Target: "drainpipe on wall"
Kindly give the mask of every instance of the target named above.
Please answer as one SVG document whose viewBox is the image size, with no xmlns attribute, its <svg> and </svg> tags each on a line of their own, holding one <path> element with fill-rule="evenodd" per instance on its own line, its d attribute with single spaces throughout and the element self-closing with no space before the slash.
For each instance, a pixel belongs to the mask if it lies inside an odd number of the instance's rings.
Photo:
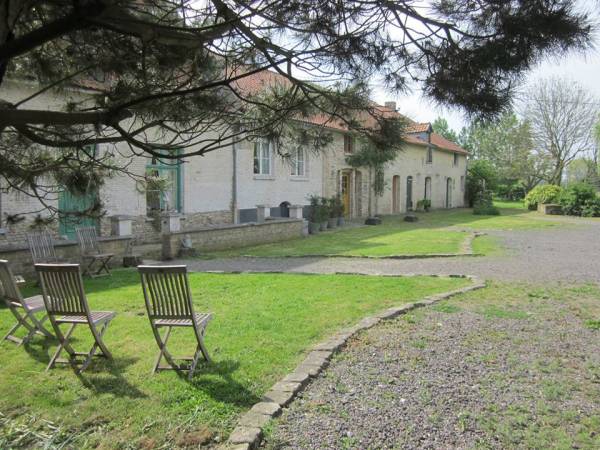
<svg viewBox="0 0 600 450">
<path fill-rule="evenodd" d="M 232 223 L 237 224 L 239 220 L 237 212 L 237 141 L 232 142 L 232 182 L 231 205 Z"/>
</svg>

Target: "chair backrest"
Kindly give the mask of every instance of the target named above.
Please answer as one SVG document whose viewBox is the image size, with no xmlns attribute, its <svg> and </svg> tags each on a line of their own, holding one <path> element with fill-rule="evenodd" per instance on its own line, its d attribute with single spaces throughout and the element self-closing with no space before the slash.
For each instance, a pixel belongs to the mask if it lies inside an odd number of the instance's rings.
<svg viewBox="0 0 600 450">
<path fill-rule="evenodd" d="M 193 307 L 187 274 L 187 268 L 185 265 L 169 266 L 144 266 L 142 265 L 137 267 L 141 277 L 143 292 L 148 313 L 151 318 L 193 318 Z"/>
<path fill-rule="evenodd" d="M 39 277 L 42 289 L 44 300 L 48 314 L 55 315 L 84 315 L 89 316 L 89 309 L 83 286 L 79 264 L 36 264 L 35 267 Z"/>
<path fill-rule="evenodd" d="M 56 262 L 58 259 L 55 251 L 53 239 L 50 233 L 46 231 L 36 233 L 27 233 L 26 237 L 27 237 L 28 244 L 34 264 L 37 263 L 45 263 Z"/>
<path fill-rule="evenodd" d="M 22 296 L 18 287 L 16 284 L 14 276 L 7 260 L 0 260 L 0 297 L 3 297 L 8 306 L 11 307 L 15 303 L 22 304 Z"/>
<path fill-rule="evenodd" d="M 92 226 L 90 227 L 80 227 L 76 228 L 76 233 L 81 252 L 84 255 L 91 255 L 100 253 L 97 236 L 96 228 Z"/>
</svg>

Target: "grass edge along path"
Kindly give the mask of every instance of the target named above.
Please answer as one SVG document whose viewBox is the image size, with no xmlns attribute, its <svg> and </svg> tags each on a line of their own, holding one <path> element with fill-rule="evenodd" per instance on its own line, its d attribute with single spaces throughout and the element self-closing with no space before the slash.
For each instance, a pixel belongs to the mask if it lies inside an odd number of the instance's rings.
<svg viewBox="0 0 600 450">
<path fill-rule="evenodd" d="M 545 229 L 554 227 L 573 226 L 571 222 L 556 220 L 549 220 L 536 212 L 515 208 L 502 208 L 500 216 L 484 216 L 474 215 L 470 209 L 459 208 L 447 210 L 436 210 L 425 213 L 416 213 L 419 218 L 418 222 L 403 222 L 404 215 L 392 216 L 383 216 L 383 224 L 376 226 L 356 226 L 331 230 L 310 236 L 267 244 L 263 244 L 228 250 L 210 252 L 200 257 L 210 259 L 236 257 L 345 257 L 390 258 L 429 257 L 452 255 L 464 255 L 463 244 L 472 233 L 485 232 L 491 230 L 522 230 Z M 480 245 L 484 255 L 495 255 L 498 249 L 491 239 L 485 239 L 487 245 Z"/>
<path fill-rule="evenodd" d="M 197 311 L 212 311 L 216 316 L 208 328 L 206 342 L 215 364 L 199 366 L 197 377 L 189 383 L 169 370 L 150 377 L 150 370 L 157 351 L 145 313 L 138 276 L 135 270 L 115 270 L 111 278 L 86 280 L 86 289 L 92 310 L 116 310 L 117 316 L 106 333 L 105 342 L 116 358 L 114 362 L 97 361 L 79 378 L 67 367 L 44 372 L 45 366 L 56 344 L 37 337 L 26 349 L 3 343 L 0 347 L 0 377 L 7 382 L 0 385 L 0 447 L 12 447 L 18 440 L 21 446 L 61 445 L 89 448 L 102 444 L 103 448 L 121 448 L 128 445 L 147 448 L 192 446 L 226 438 L 240 414 L 255 404 L 273 383 L 291 370 L 317 342 L 344 327 L 352 325 L 365 316 L 428 296 L 464 286 L 469 281 L 457 278 L 423 277 L 384 277 L 360 275 L 253 274 L 190 274 L 190 283 Z M 188 354 L 192 342 L 191 336 L 173 335 L 172 350 Z M 0 309 L 0 329 L 3 333 L 14 321 L 8 309 Z M 89 344 L 89 333 L 80 332 L 75 343 L 79 348 Z"/>
</svg>

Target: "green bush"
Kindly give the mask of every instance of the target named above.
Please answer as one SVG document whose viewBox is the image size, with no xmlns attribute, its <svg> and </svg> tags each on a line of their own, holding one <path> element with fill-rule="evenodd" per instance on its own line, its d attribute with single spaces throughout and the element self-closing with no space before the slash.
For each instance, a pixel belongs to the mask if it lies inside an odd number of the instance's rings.
<svg viewBox="0 0 600 450">
<path fill-rule="evenodd" d="M 560 186 L 552 185 L 539 185 L 532 189 L 525 197 L 525 204 L 529 210 L 536 210 L 538 206 L 538 203 L 555 203 L 557 202 L 562 191 L 562 189 Z"/>
<path fill-rule="evenodd" d="M 526 192 L 523 185 L 520 181 L 504 180 L 501 182 L 499 182 L 495 191 L 496 195 L 500 198 L 505 200 L 514 201 L 523 200 L 525 196 Z"/>
<path fill-rule="evenodd" d="M 584 217 L 600 217 L 600 198 L 595 199 L 586 201 L 582 209 L 581 215 Z"/>
<path fill-rule="evenodd" d="M 473 214 L 478 215 L 500 215 L 499 209 L 493 205 L 493 197 L 491 191 L 481 191 L 478 196 L 474 203 Z"/>
<path fill-rule="evenodd" d="M 309 197 L 310 202 L 310 206 L 309 221 L 315 223 L 321 223 L 327 221 L 329 214 L 329 200 L 319 196 L 313 195 Z"/>
<path fill-rule="evenodd" d="M 466 189 L 466 194 L 469 207 L 473 207 L 480 194 L 485 191 L 494 191 L 497 186 L 497 176 L 496 171 L 492 165 L 488 161 L 482 160 L 474 160 L 476 161 L 470 162 L 467 170 Z"/>
<path fill-rule="evenodd" d="M 592 185 L 582 182 L 580 183 L 574 183 L 570 185 L 564 190 L 561 193 L 558 200 L 562 207 L 564 213 L 568 215 L 581 216 L 585 214 L 587 216 L 595 216 L 598 205 L 598 200 L 595 189 Z"/>
<path fill-rule="evenodd" d="M 331 198 L 329 201 L 330 218 L 334 218 L 341 217 L 344 215 L 344 205 L 340 196 L 339 195 Z"/>
<path fill-rule="evenodd" d="M 428 211 L 431 207 L 431 200 L 427 199 L 422 199 L 417 202 L 417 210 L 421 210 Z"/>
</svg>

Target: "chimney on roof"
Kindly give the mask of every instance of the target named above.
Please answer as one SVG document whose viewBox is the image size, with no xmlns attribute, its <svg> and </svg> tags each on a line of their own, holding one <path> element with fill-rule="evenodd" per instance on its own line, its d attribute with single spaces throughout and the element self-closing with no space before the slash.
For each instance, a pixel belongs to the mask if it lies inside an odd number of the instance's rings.
<svg viewBox="0 0 600 450">
<path fill-rule="evenodd" d="M 385 105 L 386 108 L 391 110 L 393 111 L 397 111 L 396 101 L 386 101 L 384 105 Z"/>
</svg>

